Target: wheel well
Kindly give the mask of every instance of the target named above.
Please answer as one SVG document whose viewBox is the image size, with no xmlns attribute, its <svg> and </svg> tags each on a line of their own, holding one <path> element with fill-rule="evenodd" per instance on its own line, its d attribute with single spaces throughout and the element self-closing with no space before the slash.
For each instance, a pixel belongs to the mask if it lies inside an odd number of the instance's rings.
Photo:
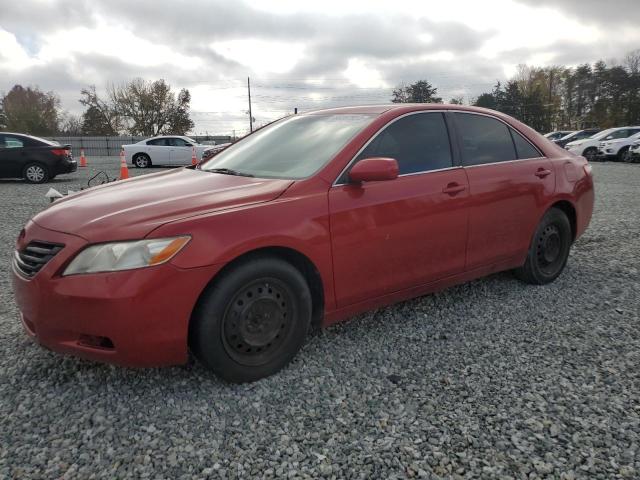
<svg viewBox="0 0 640 480">
<path fill-rule="evenodd" d="M 137 157 L 142 156 L 147 157 L 147 158 L 151 164 L 151 159 L 149 155 L 146 153 L 142 152 L 138 152 L 132 156 L 132 158 L 134 161 Z"/>
<path fill-rule="evenodd" d="M 565 200 L 554 203 L 551 208 L 557 208 L 562 211 L 566 214 L 569 220 L 571 226 L 572 234 L 572 241 L 576 239 L 577 223 L 577 218 L 575 208 L 569 201 L 563 201 Z"/>
<path fill-rule="evenodd" d="M 247 252 L 237 257 L 225 265 L 214 277 L 207 286 L 207 288 L 213 284 L 227 272 L 240 263 L 248 261 L 252 258 L 260 256 L 268 256 L 280 259 L 289 263 L 297 269 L 304 277 L 309 287 L 312 299 L 312 325 L 314 329 L 320 326 L 324 313 L 324 292 L 322 279 L 318 270 L 311 260 L 303 254 L 293 249 L 286 247 L 266 247 Z"/>
</svg>

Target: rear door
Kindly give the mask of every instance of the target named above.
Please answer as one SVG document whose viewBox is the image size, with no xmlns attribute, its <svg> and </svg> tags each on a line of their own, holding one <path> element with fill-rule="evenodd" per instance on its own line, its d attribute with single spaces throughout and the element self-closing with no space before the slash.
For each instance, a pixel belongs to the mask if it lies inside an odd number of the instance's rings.
<svg viewBox="0 0 640 480">
<path fill-rule="evenodd" d="M 172 165 L 190 165 L 191 163 L 192 145 L 183 139 L 178 137 L 170 137 L 171 147 L 171 153 L 170 160 Z"/>
<path fill-rule="evenodd" d="M 25 155 L 25 148 L 24 139 L 18 136 L 6 134 L 0 134 L 0 175 L 4 177 L 22 177 L 22 171 L 27 162 Z"/>
<path fill-rule="evenodd" d="M 147 141 L 147 145 L 146 149 L 151 159 L 153 165 L 166 165 L 170 164 L 170 152 L 171 148 L 169 143 L 168 138 L 156 138 Z"/>
<path fill-rule="evenodd" d="M 341 307 L 371 298 L 431 282 L 462 271 L 465 263 L 468 185 L 464 170 L 454 164 L 448 131 L 443 112 L 423 112 L 408 115 L 395 120 L 377 134 L 353 161 L 351 166 L 361 159 L 375 157 L 390 157 L 398 160 L 400 175 L 396 180 L 366 182 L 361 184 L 349 184 L 348 169 L 329 191 L 329 202 L 335 285 L 337 303 Z"/>
<path fill-rule="evenodd" d="M 537 148 L 507 124 L 496 118 L 486 115 L 463 112 L 452 113 L 454 118 L 461 155 L 461 160 L 468 177 L 470 192 L 469 227 L 466 270 L 525 255 L 535 228 L 555 190 L 555 174 L 550 160 L 542 156 Z"/>
</svg>

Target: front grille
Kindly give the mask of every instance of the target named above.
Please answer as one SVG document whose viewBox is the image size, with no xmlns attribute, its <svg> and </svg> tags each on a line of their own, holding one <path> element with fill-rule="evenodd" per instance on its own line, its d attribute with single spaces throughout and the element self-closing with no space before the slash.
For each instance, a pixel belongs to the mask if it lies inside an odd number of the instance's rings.
<svg viewBox="0 0 640 480">
<path fill-rule="evenodd" d="M 64 246 L 63 244 L 58 244 L 39 241 L 31 241 L 22 251 L 16 251 L 14 255 L 14 265 L 19 272 L 25 276 L 31 278 L 47 264 Z"/>
</svg>

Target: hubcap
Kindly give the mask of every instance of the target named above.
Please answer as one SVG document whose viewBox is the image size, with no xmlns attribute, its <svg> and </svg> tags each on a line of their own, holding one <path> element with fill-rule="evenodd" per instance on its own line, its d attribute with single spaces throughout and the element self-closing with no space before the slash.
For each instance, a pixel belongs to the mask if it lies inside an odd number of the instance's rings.
<svg viewBox="0 0 640 480">
<path fill-rule="evenodd" d="M 537 244 L 537 254 L 538 264 L 541 270 L 545 273 L 551 275 L 561 266 L 562 260 L 562 239 L 560 231 L 556 225 L 548 225 L 539 237 Z"/>
<path fill-rule="evenodd" d="M 222 323 L 224 346 L 230 356 L 239 363 L 246 365 L 258 365 L 268 362 L 277 352 L 290 333 L 293 323 L 293 306 L 287 289 L 277 279 L 263 279 L 251 283 L 238 291 L 228 306 Z"/>
<path fill-rule="evenodd" d="M 138 167 L 143 168 L 145 168 L 147 165 L 147 161 L 146 157 L 137 157 L 136 162 Z"/>
<path fill-rule="evenodd" d="M 43 168 L 36 165 L 31 165 L 33 166 L 28 167 L 26 171 L 26 175 L 29 180 L 35 182 L 39 182 L 43 180 L 45 176 L 45 172 L 44 172 Z"/>
</svg>

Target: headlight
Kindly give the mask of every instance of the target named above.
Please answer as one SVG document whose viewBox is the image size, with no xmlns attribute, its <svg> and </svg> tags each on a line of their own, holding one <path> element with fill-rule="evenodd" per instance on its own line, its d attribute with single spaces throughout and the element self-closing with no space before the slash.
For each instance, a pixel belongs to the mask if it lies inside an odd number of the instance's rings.
<svg viewBox="0 0 640 480">
<path fill-rule="evenodd" d="M 89 246 L 80 252 L 72 261 L 64 271 L 63 276 L 77 274 L 119 271 L 153 266 L 165 263 L 178 253 L 190 240 L 189 236 L 108 243 Z"/>
</svg>

